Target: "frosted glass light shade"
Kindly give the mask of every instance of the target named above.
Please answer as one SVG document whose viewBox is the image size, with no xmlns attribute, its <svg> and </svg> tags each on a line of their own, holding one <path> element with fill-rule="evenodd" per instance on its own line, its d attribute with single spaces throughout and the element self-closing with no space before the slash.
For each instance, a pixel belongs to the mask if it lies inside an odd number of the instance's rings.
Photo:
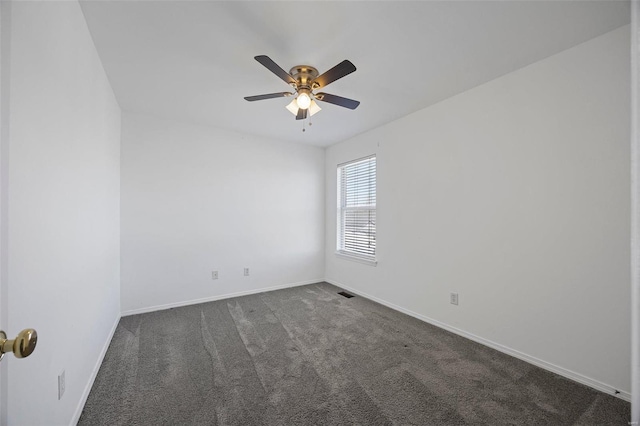
<svg viewBox="0 0 640 426">
<path fill-rule="evenodd" d="M 297 106 L 302 109 L 306 109 L 310 107 L 311 101 L 309 94 L 303 92 L 298 95 L 297 100 Z"/>
<path fill-rule="evenodd" d="M 309 108 L 309 115 L 312 116 L 316 113 L 320 111 L 321 109 L 317 103 L 316 104 L 315 100 L 311 100 Z"/>
<path fill-rule="evenodd" d="M 297 104 L 296 99 L 293 99 L 286 107 L 292 114 L 297 116 L 298 110 L 299 109 Z"/>
</svg>

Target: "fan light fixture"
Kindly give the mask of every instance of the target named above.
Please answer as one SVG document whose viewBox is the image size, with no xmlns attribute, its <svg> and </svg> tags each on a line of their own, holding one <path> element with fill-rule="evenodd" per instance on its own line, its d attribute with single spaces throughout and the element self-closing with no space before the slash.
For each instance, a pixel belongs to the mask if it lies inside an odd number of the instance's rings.
<svg viewBox="0 0 640 426">
<path fill-rule="evenodd" d="M 321 111 L 321 107 L 314 101 L 316 100 L 311 99 L 309 105 L 308 110 L 309 116 L 312 116 L 318 112 Z M 289 103 L 286 107 L 293 115 L 297 116 L 300 108 L 299 107 L 296 98 Z"/>
</svg>

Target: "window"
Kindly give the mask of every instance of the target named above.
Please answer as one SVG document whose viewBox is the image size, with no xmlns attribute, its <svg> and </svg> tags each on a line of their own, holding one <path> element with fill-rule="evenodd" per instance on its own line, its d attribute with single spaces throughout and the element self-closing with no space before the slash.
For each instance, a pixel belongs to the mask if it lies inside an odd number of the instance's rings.
<svg viewBox="0 0 640 426">
<path fill-rule="evenodd" d="M 337 166 L 338 188 L 337 252 L 341 254 L 371 262 L 375 262 L 376 250 L 376 157 L 374 155 Z"/>
</svg>

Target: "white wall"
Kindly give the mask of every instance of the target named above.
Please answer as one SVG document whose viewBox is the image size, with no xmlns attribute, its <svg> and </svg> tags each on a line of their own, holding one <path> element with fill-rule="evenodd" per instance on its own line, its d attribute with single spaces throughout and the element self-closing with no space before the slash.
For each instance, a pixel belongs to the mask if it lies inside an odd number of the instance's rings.
<svg viewBox="0 0 640 426">
<path fill-rule="evenodd" d="M 79 6 L 76 2 L 16 2 L 12 4 L 11 37 L 10 121 L 8 199 L 8 260 L 9 318 L 5 328 L 12 337 L 24 328 L 33 327 L 39 332 L 38 346 L 31 357 L 21 360 L 8 356 L 8 421 L 12 425 L 68 425 L 77 418 L 97 365 L 119 314 L 119 165 L 120 111 L 98 57 Z M 66 369 L 66 393 L 59 402 L 57 396 L 57 374 Z"/>
<path fill-rule="evenodd" d="M 10 14 L 11 2 L 0 2 L 0 329 L 4 329 L 8 321 L 8 279 L 7 275 L 8 267 L 8 254 L 7 250 L 8 244 L 7 220 L 8 212 L 7 206 L 8 186 L 8 173 L 9 129 L 9 93 L 10 45 Z M 5 426 L 7 422 L 7 387 L 8 383 L 6 379 L 8 370 L 7 363 L 0 363 L 0 425 Z"/>
<path fill-rule="evenodd" d="M 634 0 L 631 4 L 631 134 L 631 231 L 631 344 L 632 351 L 631 358 L 631 389 L 632 393 L 631 408 L 631 421 L 640 424 L 640 0 Z"/>
<path fill-rule="evenodd" d="M 629 168 L 629 27 L 626 26 L 328 149 L 326 155 L 326 279 L 381 300 L 489 342 L 520 352 L 520 356 L 574 377 L 605 390 L 630 391 L 629 237 L 630 233 Z M 378 267 L 364 265 L 335 257 L 336 164 L 373 153 L 378 155 Z M 460 306 L 449 305 L 449 292 L 459 292 Z"/>
<path fill-rule="evenodd" d="M 315 147 L 271 141 L 218 129 L 153 118 L 148 116 L 125 113 L 123 117 L 122 152 L 122 198 L 121 202 L 122 304 L 123 313 L 138 312 L 279 286 L 320 281 L 324 275 L 324 150 Z M 250 277 L 243 276 L 243 267 L 250 267 Z M 212 280 L 212 270 L 219 271 L 219 280 Z"/>
</svg>

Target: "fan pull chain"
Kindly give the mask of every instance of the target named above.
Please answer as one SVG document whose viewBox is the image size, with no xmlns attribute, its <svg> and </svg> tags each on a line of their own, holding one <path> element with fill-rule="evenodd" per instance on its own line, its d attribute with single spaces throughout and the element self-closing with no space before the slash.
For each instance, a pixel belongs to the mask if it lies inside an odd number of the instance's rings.
<svg viewBox="0 0 640 426">
<path fill-rule="evenodd" d="M 305 123 L 306 119 L 302 120 L 303 127 L 302 132 L 306 132 L 305 125 Z M 312 126 L 312 122 L 311 122 L 309 117 L 309 121 L 308 125 L 311 126 Z"/>
</svg>

